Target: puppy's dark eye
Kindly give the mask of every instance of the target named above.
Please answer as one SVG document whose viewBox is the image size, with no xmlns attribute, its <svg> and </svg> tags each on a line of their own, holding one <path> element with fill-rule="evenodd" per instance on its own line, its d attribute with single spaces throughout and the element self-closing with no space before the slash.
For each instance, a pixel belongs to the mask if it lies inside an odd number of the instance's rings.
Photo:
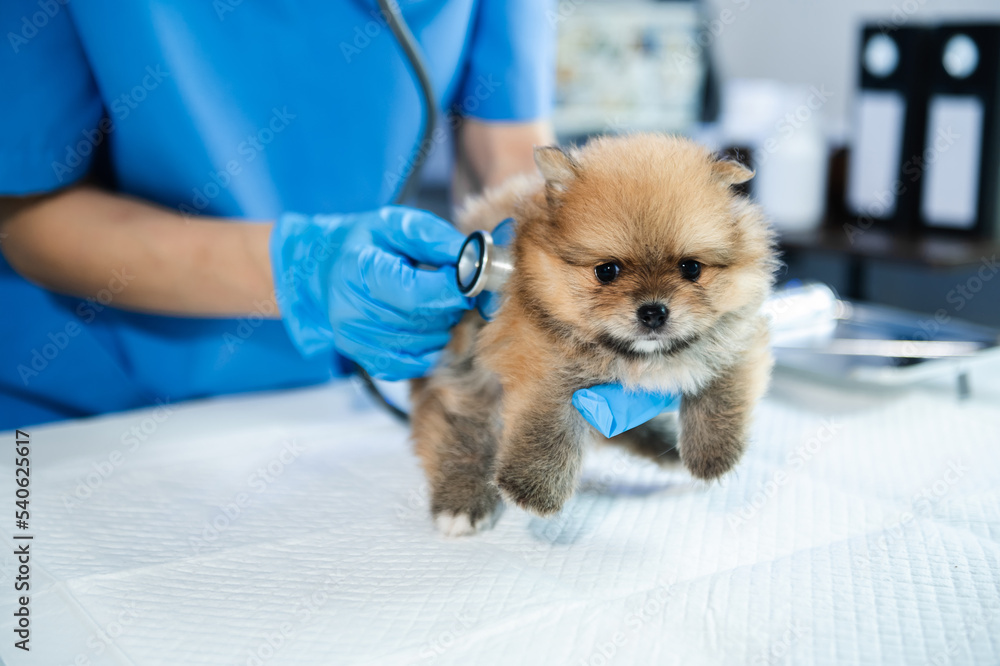
<svg viewBox="0 0 1000 666">
<path fill-rule="evenodd" d="M 601 283 L 607 284 L 615 280 L 619 274 L 620 270 L 620 265 L 614 262 L 609 262 L 595 267 L 595 275 Z"/>
<path fill-rule="evenodd" d="M 686 259 L 680 262 L 679 266 L 682 277 L 691 281 L 697 281 L 701 273 L 702 266 L 698 261 L 691 259 Z"/>
</svg>

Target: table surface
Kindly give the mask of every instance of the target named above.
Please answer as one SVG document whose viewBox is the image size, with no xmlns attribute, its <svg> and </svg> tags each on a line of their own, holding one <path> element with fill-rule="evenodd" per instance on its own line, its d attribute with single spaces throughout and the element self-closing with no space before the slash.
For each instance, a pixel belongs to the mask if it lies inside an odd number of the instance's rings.
<svg viewBox="0 0 1000 666">
<path fill-rule="evenodd" d="M 379 410 L 355 384 L 345 381 L 313 389 L 208 400 L 29 429 L 31 445 L 31 654 L 16 650 L 8 627 L 0 644 L 0 656 L 6 664 L 820 664 L 1000 663 L 1000 364 L 972 370 L 973 396 L 960 402 L 951 382 L 893 389 L 835 386 L 780 372 L 756 416 L 752 447 L 736 472 L 711 486 L 692 482 L 682 470 L 662 470 L 611 449 L 590 456 L 582 488 L 559 516 L 545 521 L 508 508 L 493 532 L 452 540 L 436 534 L 427 515 L 426 488 L 403 427 Z M 0 610 L 9 628 L 14 607 L 13 515 L 8 517 Z M 8 453 L 0 462 L 0 488 L 13 500 L 13 433 L 3 433 Z"/>
</svg>

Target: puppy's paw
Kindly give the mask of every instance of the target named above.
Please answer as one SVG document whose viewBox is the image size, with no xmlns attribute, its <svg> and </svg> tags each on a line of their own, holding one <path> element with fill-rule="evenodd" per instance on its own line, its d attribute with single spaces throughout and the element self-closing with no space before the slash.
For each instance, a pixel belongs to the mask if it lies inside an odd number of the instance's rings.
<svg viewBox="0 0 1000 666">
<path fill-rule="evenodd" d="M 492 528 L 502 512 L 503 507 L 497 490 L 484 481 L 469 485 L 456 483 L 440 488 L 434 494 L 432 509 L 435 525 L 441 533 L 447 536 L 463 536 L 472 535 Z"/>
<path fill-rule="evenodd" d="M 513 466 L 501 466 L 496 475 L 495 482 L 505 500 L 541 517 L 551 516 L 559 511 L 572 493 L 572 485 L 525 470 L 514 469 Z"/>
<path fill-rule="evenodd" d="M 481 514 L 476 517 L 470 513 L 453 513 L 446 510 L 436 514 L 434 518 L 435 526 L 442 535 L 452 537 L 470 536 L 492 528 L 502 512 L 502 505 L 498 505 L 497 509 L 487 514 Z"/>
<path fill-rule="evenodd" d="M 705 480 L 714 480 L 729 472 L 740 461 L 746 443 L 740 440 L 722 437 L 710 443 L 692 441 L 684 437 L 682 432 L 680 451 L 680 456 L 684 465 L 694 477 Z"/>
</svg>

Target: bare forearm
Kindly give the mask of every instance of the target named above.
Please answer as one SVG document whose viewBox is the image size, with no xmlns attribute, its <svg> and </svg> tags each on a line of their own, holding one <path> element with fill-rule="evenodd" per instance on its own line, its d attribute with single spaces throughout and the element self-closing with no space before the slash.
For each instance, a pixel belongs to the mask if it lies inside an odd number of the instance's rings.
<svg viewBox="0 0 1000 666">
<path fill-rule="evenodd" d="M 0 230 L 5 236 L 0 248 L 9 264 L 25 278 L 57 293 L 94 298 L 111 293 L 114 307 L 141 311 L 192 316 L 237 316 L 261 310 L 260 303 L 273 299 L 273 284 L 268 253 L 269 223 L 227 221 L 219 218 L 185 218 L 177 213 L 140 201 L 86 187 L 76 187 L 24 206 L 0 222 Z"/>
<path fill-rule="evenodd" d="M 460 140 L 464 157 L 481 187 L 490 187 L 498 185 L 508 178 L 519 173 L 535 172 L 536 168 L 533 159 L 533 147 L 554 144 L 555 138 L 550 123 L 544 120 L 522 123 L 488 123 L 471 119 L 462 124 Z"/>
<path fill-rule="evenodd" d="M 80 297 L 98 298 L 112 292 L 114 307 L 150 312 L 192 316 L 237 316 L 263 310 L 277 314 L 277 308 L 262 308 L 260 303 L 274 300 L 268 246 L 271 224 L 210 218 L 184 218 L 181 214 L 137 200 L 81 185 L 44 198 L 28 200 L 0 199 L 0 250 L 13 268 L 27 279 L 53 291 Z M 491 123 L 469 120 L 462 126 L 460 143 L 466 160 L 480 187 L 498 185 L 513 174 L 534 171 L 532 147 L 553 142 L 551 127 L 546 121 L 523 123 Z"/>
</svg>

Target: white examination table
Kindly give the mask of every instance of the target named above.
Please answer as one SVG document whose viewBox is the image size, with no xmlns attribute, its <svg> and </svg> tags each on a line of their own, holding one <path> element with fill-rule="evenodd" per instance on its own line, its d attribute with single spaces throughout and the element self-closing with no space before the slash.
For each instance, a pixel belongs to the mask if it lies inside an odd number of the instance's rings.
<svg viewBox="0 0 1000 666">
<path fill-rule="evenodd" d="M 295 664 L 571 664 L 1000 664 L 1000 363 L 972 372 L 973 397 L 959 402 L 951 384 L 874 392 L 838 389 L 783 374 L 757 413 L 753 446 L 735 473 L 713 486 L 694 484 L 680 471 L 663 471 L 613 450 L 591 459 L 583 488 L 557 518 L 545 522 L 509 507 L 494 530 L 478 537 L 448 540 L 435 532 L 427 515 L 425 484 L 402 428 L 350 382 L 275 394 L 225 398 L 29 429 L 31 436 L 31 653 L 14 648 L 13 432 L 0 435 L 0 495 L 9 498 L 0 586 L 0 657 L 7 664 Z"/>
</svg>

